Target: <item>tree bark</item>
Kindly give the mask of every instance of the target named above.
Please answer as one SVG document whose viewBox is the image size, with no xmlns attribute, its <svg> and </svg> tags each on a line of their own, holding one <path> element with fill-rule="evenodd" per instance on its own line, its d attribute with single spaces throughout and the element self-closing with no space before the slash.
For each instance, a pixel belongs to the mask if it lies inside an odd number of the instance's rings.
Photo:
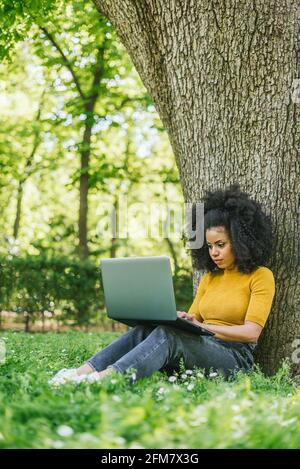
<svg viewBox="0 0 300 469">
<path fill-rule="evenodd" d="M 81 259 L 86 259 L 89 254 L 87 235 L 88 225 L 87 227 L 88 219 L 88 202 L 89 180 L 89 169 L 90 147 L 91 132 L 92 124 L 87 123 L 84 130 L 83 142 L 82 144 L 84 149 L 81 151 L 80 158 L 80 166 L 81 164 L 80 173 L 79 198 L 79 205 L 78 234 L 78 243 L 79 255 Z"/>
<path fill-rule="evenodd" d="M 219 0 L 186 0 L 175 2 L 171 0 L 93 0 L 99 10 L 109 18 L 127 49 L 144 83 L 151 95 L 170 138 L 180 175 L 185 201 L 198 201 L 206 189 L 217 189 L 238 181 L 243 189 L 262 204 L 266 211 L 272 215 L 275 228 L 275 249 L 270 267 L 275 275 L 277 290 L 271 314 L 258 351 L 258 358 L 264 370 L 273 374 L 284 357 L 292 357 L 294 339 L 300 335 L 299 246 L 299 158 L 298 154 L 300 127 L 299 122 L 299 96 L 294 89 L 299 83 L 299 0 Z M 299 364 L 294 363 L 295 370 L 299 369 Z"/>
<path fill-rule="evenodd" d="M 22 204 L 23 196 L 23 192 L 24 182 L 25 182 L 23 179 L 19 181 L 18 186 L 17 196 L 16 213 L 13 228 L 13 236 L 16 240 L 18 238 L 20 225 L 21 215 Z"/>
</svg>

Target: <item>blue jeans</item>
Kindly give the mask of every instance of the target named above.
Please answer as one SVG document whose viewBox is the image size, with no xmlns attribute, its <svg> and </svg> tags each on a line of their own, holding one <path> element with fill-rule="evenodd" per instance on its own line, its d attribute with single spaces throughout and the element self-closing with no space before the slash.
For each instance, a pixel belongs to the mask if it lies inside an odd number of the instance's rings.
<svg viewBox="0 0 300 469">
<path fill-rule="evenodd" d="M 249 371 L 253 364 L 253 351 L 255 344 L 222 341 L 212 336 L 198 335 L 177 329 L 169 325 L 149 326 L 140 325 L 133 328 L 93 356 L 87 362 L 95 371 L 101 371 L 107 368 L 112 368 L 121 373 L 125 373 L 128 369 L 136 369 L 136 379 L 148 376 L 158 370 L 171 373 L 179 369 L 179 363 L 182 358 L 186 368 L 191 369 L 195 367 L 203 369 L 207 373 L 212 370 L 220 372 L 226 378 L 240 370 Z"/>
</svg>

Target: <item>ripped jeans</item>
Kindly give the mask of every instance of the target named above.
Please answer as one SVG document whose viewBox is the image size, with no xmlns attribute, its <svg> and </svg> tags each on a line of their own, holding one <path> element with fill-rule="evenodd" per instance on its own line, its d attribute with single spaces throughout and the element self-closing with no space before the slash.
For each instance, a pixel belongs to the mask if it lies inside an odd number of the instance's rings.
<svg viewBox="0 0 300 469">
<path fill-rule="evenodd" d="M 198 335 L 177 329 L 167 325 L 151 326 L 140 325 L 131 329 L 102 350 L 97 353 L 86 362 L 96 371 L 101 371 L 107 368 L 114 368 L 117 372 L 124 373 L 131 368 L 136 370 L 136 380 L 148 376 L 158 370 L 170 373 L 179 370 L 180 359 L 182 359 L 186 369 L 201 368 L 208 374 L 210 370 L 220 372 L 226 379 L 240 370 L 250 371 L 253 365 L 253 351 L 256 344 L 223 341 L 212 336 Z"/>
</svg>

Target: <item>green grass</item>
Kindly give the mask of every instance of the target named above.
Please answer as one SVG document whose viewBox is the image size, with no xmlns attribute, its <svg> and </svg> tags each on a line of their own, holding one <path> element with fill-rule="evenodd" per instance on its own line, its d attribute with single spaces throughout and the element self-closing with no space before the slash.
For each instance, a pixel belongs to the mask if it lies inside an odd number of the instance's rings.
<svg viewBox="0 0 300 469">
<path fill-rule="evenodd" d="M 219 377 L 204 379 L 201 373 L 185 376 L 178 376 L 174 383 L 168 381 L 168 377 L 159 372 L 132 385 L 127 376 L 109 377 L 100 383 L 92 384 L 69 385 L 56 389 L 49 388 L 47 380 L 60 368 L 77 366 L 119 335 L 112 333 L 81 333 L 77 332 L 36 334 L 5 332 L 0 337 L 6 344 L 6 361 L 0 365 L 0 448 L 253 448 L 300 448 L 300 395 L 298 387 L 289 377 L 289 370 L 285 364 L 273 378 L 266 378 L 258 370 L 249 375 L 239 374 L 234 382 L 225 382 Z"/>
</svg>

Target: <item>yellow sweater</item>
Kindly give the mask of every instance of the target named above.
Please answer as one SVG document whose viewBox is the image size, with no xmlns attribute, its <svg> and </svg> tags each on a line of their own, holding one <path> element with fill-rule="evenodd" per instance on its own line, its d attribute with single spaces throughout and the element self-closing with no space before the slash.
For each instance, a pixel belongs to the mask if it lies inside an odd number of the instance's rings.
<svg viewBox="0 0 300 469">
<path fill-rule="evenodd" d="M 247 321 L 251 321 L 256 323 L 263 327 L 265 324 L 270 312 L 275 291 L 275 283 L 273 274 L 271 270 L 265 267 L 258 267 L 253 273 L 241 273 L 235 268 L 231 270 L 225 270 L 218 272 L 208 272 L 202 278 L 199 285 L 196 296 L 188 312 L 201 322 L 232 326 L 233 325 L 242 325 Z"/>
</svg>

